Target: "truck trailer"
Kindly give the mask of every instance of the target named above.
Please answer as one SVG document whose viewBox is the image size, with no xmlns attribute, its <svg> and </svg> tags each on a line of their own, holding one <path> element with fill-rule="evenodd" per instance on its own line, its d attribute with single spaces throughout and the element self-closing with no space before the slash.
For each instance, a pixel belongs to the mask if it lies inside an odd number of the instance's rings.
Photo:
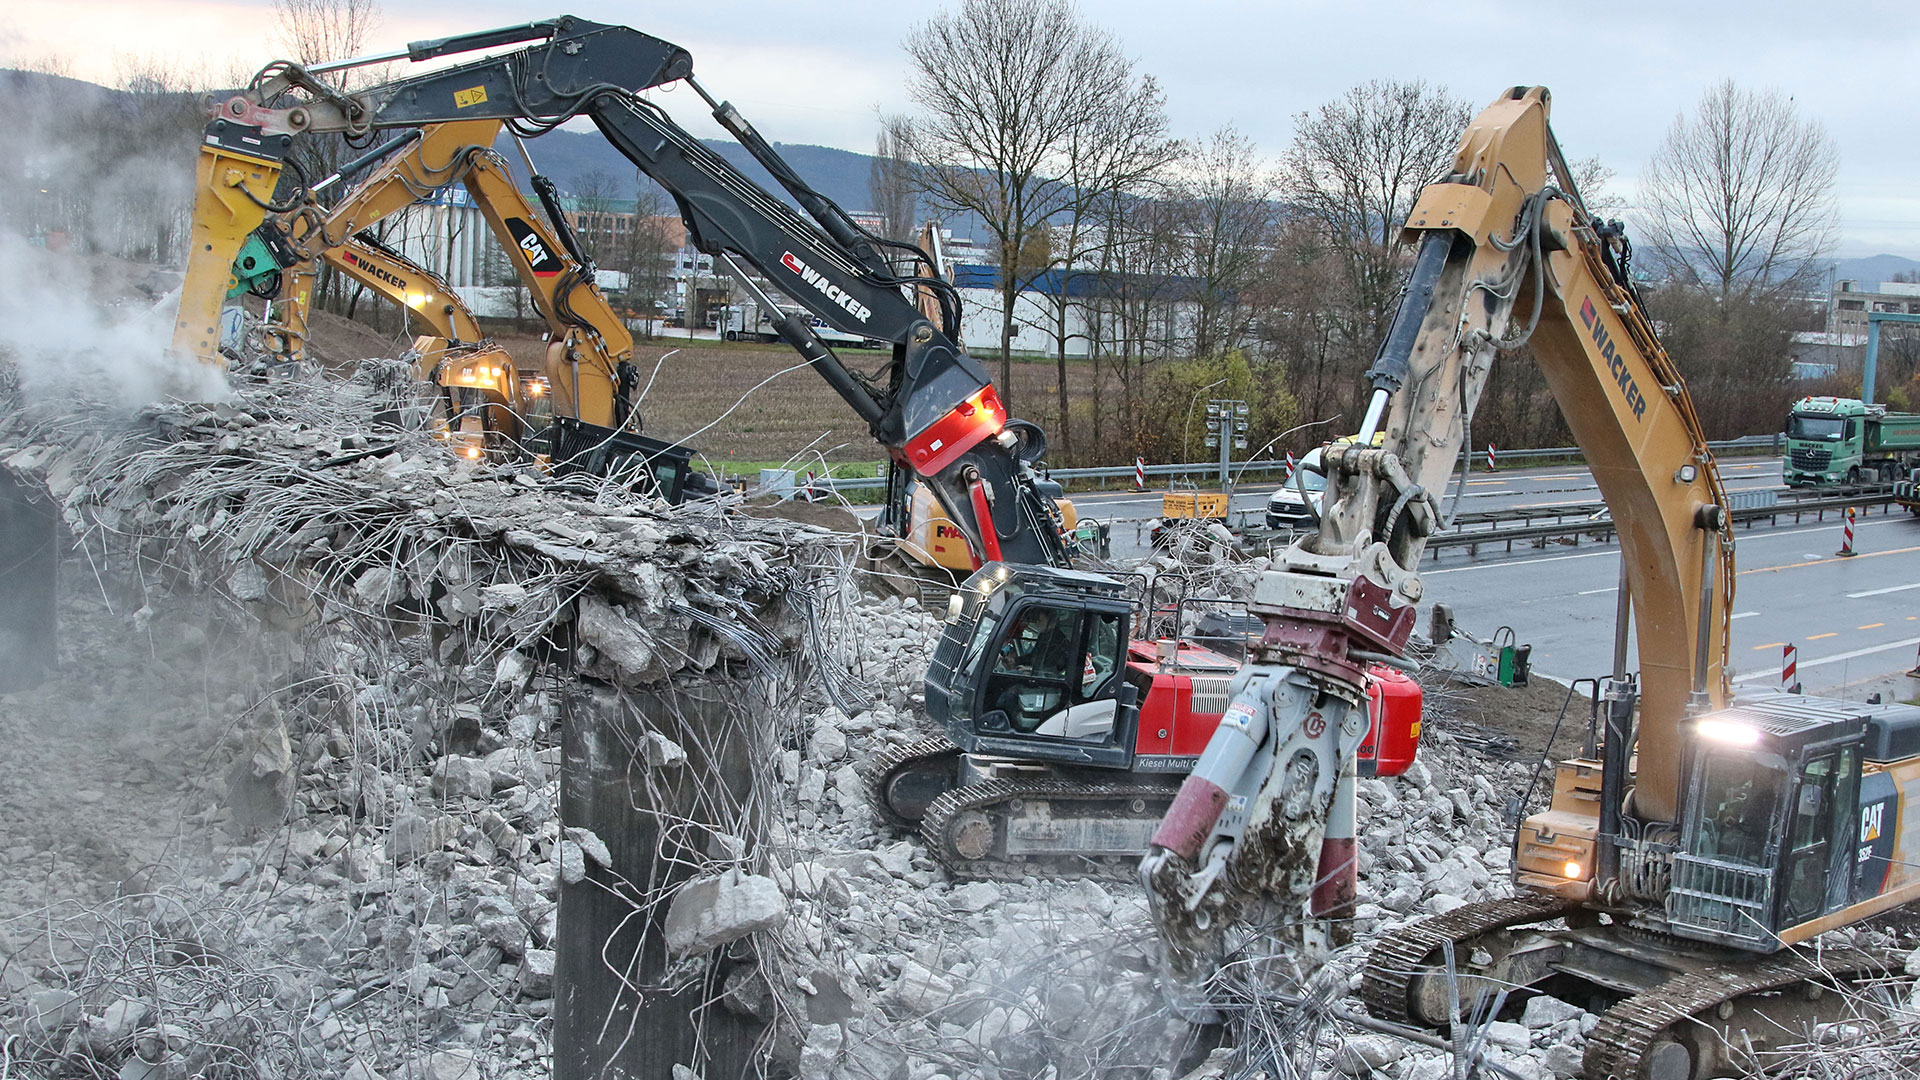
<svg viewBox="0 0 1920 1080">
<path fill-rule="evenodd" d="M 1884 405 L 1864 403 L 1856 398 L 1806 397 L 1795 404 L 1788 417 L 1785 434 L 1787 447 L 1784 475 L 1787 486 L 1814 486 L 1843 483 L 1894 482 L 1920 463 L 1920 415 L 1888 413 Z"/>
</svg>

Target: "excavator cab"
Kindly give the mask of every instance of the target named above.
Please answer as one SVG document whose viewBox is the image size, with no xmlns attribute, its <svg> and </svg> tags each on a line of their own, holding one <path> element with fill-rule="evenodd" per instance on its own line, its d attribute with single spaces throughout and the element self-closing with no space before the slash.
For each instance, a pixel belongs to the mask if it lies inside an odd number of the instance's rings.
<svg viewBox="0 0 1920 1080">
<path fill-rule="evenodd" d="M 1823 917 L 1881 894 L 1896 823 L 1877 806 L 1862 812 L 1863 786 L 1872 786 L 1880 773 L 1862 768 L 1877 746 L 1920 734 L 1920 708 L 1879 715 L 1858 704 L 1781 694 L 1750 700 L 1694 720 L 1682 815 L 1681 849 L 1674 857 L 1668 919 L 1679 936 L 1767 952 L 1825 929 Z"/>
<path fill-rule="evenodd" d="M 1119 581 L 1100 575 L 1051 567 L 999 563 L 976 572 L 950 599 L 949 617 L 928 669 L 928 713 L 943 723 L 953 741 L 968 753 L 1004 753 L 1064 760 L 1112 768 L 1127 768 L 1139 715 L 1138 690 L 1124 678 L 1133 607 Z"/>
</svg>

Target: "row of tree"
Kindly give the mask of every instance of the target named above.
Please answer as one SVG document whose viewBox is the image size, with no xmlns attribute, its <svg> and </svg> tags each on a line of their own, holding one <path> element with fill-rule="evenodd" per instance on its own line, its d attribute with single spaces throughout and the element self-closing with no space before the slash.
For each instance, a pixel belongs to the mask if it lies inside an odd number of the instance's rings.
<svg viewBox="0 0 1920 1080">
<path fill-rule="evenodd" d="M 1445 174 L 1474 108 L 1423 81 L 1373 80 L 1296 119 L 1294 140 L 1275 164 L 1231 127 L 1193 144 L 1171 138 L 1163 93 L 1108 32 L 1085 20 L 1067 0 L 969 0 L 918 25 L 905 40 L 914 113 L 885 120 L 872 175 L 872 201 L 896 238 L 906 239 L 916 207 L 972 218 L 1000 268 L 999 380 L 1019 411 L 1049 425 L 1060 462 L 1195 455 L 1195 437 L 1179 414 L 1207 382 L 1240 383 L 1255 405 L 1256 443 L 1307 420 L 1352 425 L 1365 390 L 1363 378 L 1396 306 L 1410 261 L 1396 234 L 1422 187 Z M 1638 184 L 1646 296 L 1714 437 L 1775 429 L 1791 399 L 1789 333 L 1818 325 L 1817 295 L 1836 222 L 1832 192 L 1838 160 L 1830 137 L 1777 92 L 1752 93 L 1723 82 L 1674 125 Z M 1510 447 L 1562 443 L 1569 437 L 1545 385 L 1523 350 L 1498 365 L 1475 423 L 1475 435 Z M 1024 289 L 1046 314 L 1029 320 L 1051 340 L 1056 376 L 1045 401 L 1013 377 L 1016 298 Z M 1610 172 L 1591 159 L 1573 169 L 1589 207 L 1613 209 L 1603 189 Z"/>
</svg>

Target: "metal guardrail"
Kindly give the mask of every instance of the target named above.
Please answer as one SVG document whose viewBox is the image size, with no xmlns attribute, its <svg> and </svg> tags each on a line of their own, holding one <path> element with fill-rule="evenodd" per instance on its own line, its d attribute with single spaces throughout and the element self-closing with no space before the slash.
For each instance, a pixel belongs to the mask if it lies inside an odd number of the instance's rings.
<svg viewBox="0 0 1920 1080">
<path fill-rule="evenodd" d="M 1496 451 L 1493 455 L 1497 463 L 1519 463 L 1584 458 L 1577 446 Z M 1134 477 L 1135 469 L 1132 465 L 1049 469 L 1046 474 L 1056 480 L 1124 480 Z M 1217 476 L 1220 464 L 1216 461 L 1147 465 L 1144 472 L 1150 477 Z M 1776 433 L 1709 442 L 1708 447 L 1717 453 L 1732 450 L 1770 448 L 1777 452 L 1782 444 L 1782 435 Z M 885 477 L 832 478 L 815 481 L 815 486 L 841 491 L 884 488 Z M 1232 463 L 1230 470 L 1236 478 L 1246 473 L 1262 474 L 1285 469 L 1287 462 L 1283 459 Z M 1475 453 L 1475 461 L 1484 460 L 1484 453 Z"/>
<path fill-rule="evenodd" d="M 1554 522 L 1501 527 L 1516 518 L 1512 514 L 1501 520 L 1499 512 L 1489 512 L 1486 528 L 1469 528 L 1466 514 L 1456 520 L 1456 529 L 1428 539 L 1426 547 L 1437 558 L 1441 549 L 1467 547 L 1470 555 L 1477 553 L 1481 545 L 1503 543 L 1510 552 L 1515 541 L 1533 541 L 1537 547 L 1554 538 L 1570 538 L 1576 547 L 1583 537 L 1609 543 L 1615 532 L 1611 518 L 1602 516 L 1606 508 L 1602 502 L 1546 508 L 1555 518 Z M 1827 511 L 1843 514 L 1848 507 L 1867 509 L 1878 505 L 1891 514 L 1894 491 L 1893 484 L 1864 485 L 1832 491 L 1768 490 L 1776 499 L 1770 504 L 1755 499 L 1751 505 L 1734 505 L 1731 515 L 1734 523 L 1750 526 L 1761 519 L 1777 525 L 1779 518 L 1790 515 L 1797 524 L 1807 512 L 1816 514 L 1816 521 L 1823 521 Z"/>
</svg>

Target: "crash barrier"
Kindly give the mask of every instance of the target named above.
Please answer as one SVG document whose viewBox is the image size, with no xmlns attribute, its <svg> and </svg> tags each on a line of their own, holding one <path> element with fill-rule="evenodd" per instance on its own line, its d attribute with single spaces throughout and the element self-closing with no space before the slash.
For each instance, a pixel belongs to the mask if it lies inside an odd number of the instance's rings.
<svg viewBox="0 0 1920 1080">
<path fill-rule="evenodd" d="M 1478 553 L 1482 545 L 1501 544 L 1510 552 L 1515 541 L 1532 541 L 1538 547 L 1553 539 L 1567 539 L 1576 547 L 1582 539 L 1611 542 L 1615 529 L 1603 502 L 1482 514 L 1483 522 L 1470 521 L 1477 515 L 1460 515 L 1453 530 L 1428 538 L 1426 548 L 1436 559 L 1444 549 L 1466 547 L 1470 556 Z M 1882 514 L 1892 513 L 1892 484 L 1873 484 L 1818 491 L 1772 489 L 1737 493 L 1729 498 L 1733 523 L 1749 527 L 1762 520 L 1775 524 L 1788 515 L 1795 524 L 1809 514 L 1823 522 L 1826 513 L 1833 512 L 1844 517 L 1848 508 L 1858 508 L 1863 515 L 1878 505 Z M 1539 516 L 1553 516 L 1550 522 L 1538 521 Z"/>
<path fill-rule="evenodd" d="M 1134 481 L 1141 477 L 1192 477 L 1217 479 L 1221 463 L 1217 459 L 1204 462 L 1142 465 L 1139 461 L 1129 465 L 1079 468 L 1057 468 L 1047 470 L 1047 476 L 1058 481 Z M 1501 467 L 1522 466 L 1544 462 L 1584 460 L 1582 452 L 1577 446 L 1514 450 L 1494 450 L 1492 456 Z M 1708 447 L 1716 453 L 1732 451 L 1780 451 L 1782 437 L 1776 433 L 1709 442 Z M 1243 476 L 1264 476 L 1288 469 L 1287 459 L 1235 462 L 1229 469 L 1237 484 Z M 818 486 L 840 491 L 884 488 L 885 477 L 823 479 Z M 1476 472 L 1487 466 L 1484 458 L 1476 464 Z"/>
</svg>

